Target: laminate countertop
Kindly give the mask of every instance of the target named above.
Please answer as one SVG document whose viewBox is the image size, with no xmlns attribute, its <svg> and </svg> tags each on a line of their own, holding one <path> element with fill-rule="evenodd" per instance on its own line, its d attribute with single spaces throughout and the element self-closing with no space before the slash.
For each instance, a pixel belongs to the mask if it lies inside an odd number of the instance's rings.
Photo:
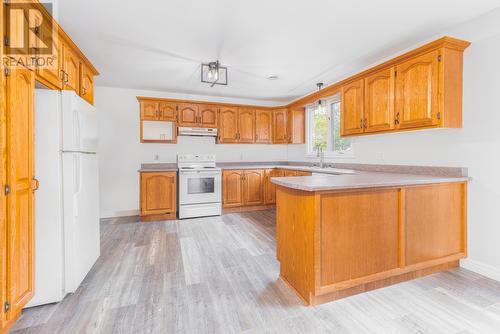
<svg viewBox="0 0 500 334">
<path fill-rule="evenodd" d="M 286 177 L 275 177 L 271 178 L 271 182 L 277 185 L 293 189 L 313 192 L 320 191 L 340 190 L 384 187 L 417 185 L 443 183 L 458 182 L 466 182 L 470 181 L 470 177 L 457 177 L 435 176 L 421 175 L 403 174 L 372 172 L 359 172 L 357 171 L 353 174 L 321 175 Z"/>
</svg>

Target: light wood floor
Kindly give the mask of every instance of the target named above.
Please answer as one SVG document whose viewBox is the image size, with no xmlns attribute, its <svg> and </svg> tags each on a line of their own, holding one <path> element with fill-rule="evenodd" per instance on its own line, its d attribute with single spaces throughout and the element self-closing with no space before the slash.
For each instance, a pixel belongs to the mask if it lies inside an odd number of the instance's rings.
<svg viewBox="0 0 500 334">
<path fill-rule="evenodd" d="M 76 293 L 67 297 L 60 303 L 26 310 L 11 333 L 294 333 L 500 333 L 500 283 L 462 269 L 458 269 L 355 296 L 313 308 L 303 306 L 298 298 L 278 279 L 279 267 L 275 259 L 275 239 L 274 210 L 248 213 L 227 214 L 222 217 L 144 224 L 123 220 L 108 220 L 102 222 L 102 256 Z"/>
</svg>

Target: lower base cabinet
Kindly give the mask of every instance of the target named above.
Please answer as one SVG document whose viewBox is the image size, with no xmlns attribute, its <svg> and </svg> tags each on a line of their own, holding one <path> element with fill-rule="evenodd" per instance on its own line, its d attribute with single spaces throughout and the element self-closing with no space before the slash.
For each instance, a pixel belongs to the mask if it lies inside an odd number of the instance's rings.
<svg viewBox="0 0 500 334">
<path fill-rule="evenodd" d="M 177 172 L 140 172 L 140 213 L 141 221 L 165 220 L 172 219 L 176 219 L 177 197 Z"/>
<path fill-rule="evenodd" d="M 228 209 L 233 208 L 256 207 L 266 207 L 275 204 L 275 199 L 276 187 L 271 181 L 271 177 L 298 176 L 310 176 L 311 172 L 273 168 L 275 169 L 228 170 L 224 170 L 222 183 L 223 191 L 223 208 Z"/>
</svg>

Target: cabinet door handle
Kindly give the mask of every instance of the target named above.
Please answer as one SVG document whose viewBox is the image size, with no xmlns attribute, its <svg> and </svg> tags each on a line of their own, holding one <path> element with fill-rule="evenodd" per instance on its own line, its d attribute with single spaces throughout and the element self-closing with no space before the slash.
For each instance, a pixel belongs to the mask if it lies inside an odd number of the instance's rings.
<svg viewBox="0 0 500 334">
<path fill-rule="evenodd" d="M 363 123 L 365 130 L 367 127 L 367 118 L 364 119 L 364 125 Z"/>
<path fill-rule="evenodd" d="M 360 122 L 360 128 L 363 128 L 363 119 L 361 119 Z"/>
<path fill-rule="evenodd" d="M 84 87 L 82 87 L 82 95 L 86 95 L 86 88 Z"/>
<path fill-rule="evenodd" d="M 394 121 L 395 125 L 399 125 L 400 123 L 400 119 L 399 121 L 400 115 L 400 114 L 398 111 L 395 116 L 395 120 Z"/>
<path fill-rule="evenodd" d="M 259 137 L 257 133 L 255 134 L 255 138 L 257 141 Z"/>
<path fill-rule="evenodd" d="M 37 191 L 39 189 L 40 183 L 38 179 L 34 178 L 33 179 L 33 191 Z"/>
</svg>

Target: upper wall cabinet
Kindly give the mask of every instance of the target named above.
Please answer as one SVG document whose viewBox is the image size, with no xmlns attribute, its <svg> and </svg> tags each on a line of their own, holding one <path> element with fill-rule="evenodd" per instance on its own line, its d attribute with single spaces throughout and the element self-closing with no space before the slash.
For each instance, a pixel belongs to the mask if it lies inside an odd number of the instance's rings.
<svg viewBox="0 0 500 334">
<path fill-rule="evenodd" d="M 384 69 L 369 76 L 364 80 L 364 95 L 364 117 L 363 126 L 366 132 L 376 132 L 388 130 L 392 130 L 394 127 L 394 97 L 395 71 L 393 67 L 388 69 Z"/>
<path fill-rule="evenodd" d="M 218 139 L 219 143 L 238 143 L 238 109 L 233 107 L 221 107 L 219 114 L 219 137 Z"/>
<path fill-rule="evenodd" d="M 179 126 L 192 127 L 197 127 L 199 122 L 198 105 L 196 104 L 181 103 L 183 104 L 179 104 L 179 112 L 178 110 L 179 118 Z"/>
<path fill-rule="evenodd" d="M 186 127 L 202 127 L 213 128 L 217 127 L 217 123 L 218 107 L 214 105 L 210 105 L 191 103 L 180 103 L 179 106 L 179 126 Z"/>
<path fill-rule="evenodd" d="M 73 90 L 79 94 L 80 88 L 80 62 L 78 56 L 68 44 L 61 42 L 62 50 L 62 66 L 63 88 L 65 90 Z"/>
<path fill-rule="evenodd" d="M 284 144 L 288 143 L 287 120 L 288 113 L 286 108 L 274 110 L 273 115 L 273 143 L 278 144 Z"/>
<path fill-rule="evenodd" d="M 341 96 L 342 105 L 341 110 L 341 133 L 344 135 L 349 135 L 363 133 L 364 125 L 364 83 L 363 79 L 361 79 L 342 87 Z"/>
<path fill-rule="evenodd" d="M 140 143 L 177 143 L 177 111 L 180 107 L 175 103 L 166 102 L 162 101 L 143 99 L 139 99 L 140 105 Z"/>
<path fill-rule="evenodd" d="M 80 63 L 80 85 L 79 83 L 80 91 L 80 96 L 91 104 L 95 103 L 94 102 L 94 77 L 93 73 L 85 63 Z"/>
<path fill-rule="evenodd" d="M 344 136 L 404 130 L 442 127 L 453 128 L 460 128 L 462 124 L 462 81 L 463 51 L 469 46 L 468 42 L 448 37 L 445 37 L 366 71 L 344 81 L 341 85 L 341 135 Z"/>
<path fill-rule="evenodd" d="M 239 108 L 238 113 L 238 143 L 253 143 L 255 140 L 255 110 L 248 108 Z"/>
<path fill-rule="evenodd" d="M 214 105 L 199 105 L 199 111 L 198 109 L 199 117 L 199 126 L 204 127 L 211 128 L 215 128 L 217 127 L 218 113 L 218 107 Z"/>
<path fill-rule="evenodd" d="M 440 56 L 439 51 L 434 51 L 415 58 L 398 65 L 396 71 L 397 75 L 396 82 L 396 127 L 403 129 L 406 128 L 413 128 L 435 126 L 439 124 L 438 96 L 439 62 Z"/>
<path fill-rule="evenodd" d="M 292 108 L 288 110 L 287 121 L 288 143 L 293 144 L 305 144 L 305 108 L 301 108 Z"/>
<path fill-rule="evenodd" d="M 255 110 L 255 142 L 257 143 L 268 144 L 272 143 L 272 112 L 269 110 Z"/>
</svg>

